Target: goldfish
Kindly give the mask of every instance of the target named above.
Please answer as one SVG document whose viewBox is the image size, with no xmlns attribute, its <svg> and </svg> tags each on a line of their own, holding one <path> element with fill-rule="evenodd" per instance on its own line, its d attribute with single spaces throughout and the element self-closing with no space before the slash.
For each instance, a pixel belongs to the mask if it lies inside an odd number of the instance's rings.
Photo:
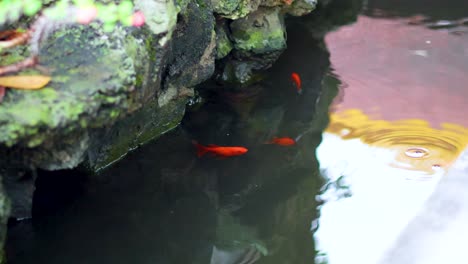
<svg viewBox="0 0 468 264">
<path fill-rule="evenodd" d="M 302 92 L 301 79 L 299 75 L 300 74 L 298 74 L 294 72 L 291 74 L 291 78 L 297 89 L 297 91 L 300 95 Z"/>
<path fill-rule="evenodd" d="M 271 141 L 264 143 L 267 144 L 274 144 L 284 146 L 291 146 L 296 144 L 296 141 L 294 139 L 287 137 L 277 138 L 279 137 L 274 137 Z"/>
<path fill-rule="evenodd" d="M 196 146 L 197 150 L 197 157 L 201 157 L 206 154 L 209 153 L 216 156 L 223 157 L 227 157 L 238 156 L 243 155 L 248 152 L 248 149 L 244 147 L 238 146 L 220 146 L 212 144 L 210 144 L 206 146 L 204 146 L 195 141 L 191 142 Z"/>
</svg>

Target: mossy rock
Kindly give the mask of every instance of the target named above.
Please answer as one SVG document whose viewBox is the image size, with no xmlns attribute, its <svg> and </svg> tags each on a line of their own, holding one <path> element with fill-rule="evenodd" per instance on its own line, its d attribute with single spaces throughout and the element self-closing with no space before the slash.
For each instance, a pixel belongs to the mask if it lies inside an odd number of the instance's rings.
<svg viewBox="0 0 468 264">
<path fill-rule="evenodd" d="M 41 148 L 50 149 L 50 146 L 58 146 L 58 142 L 72 134 L 82 134 L 78 139 L 85 139 L 85 129 L 92 127 L 97 127 L 114 122 L 119 116 L 127 111 L 131 103 L 128 99 L 135 90 L 134 84 L 136 79 L 135 64 L 133 60 L 126 51 L 125 32 L 122 28 L 117 27 L 112 34 L 105 34 L 96 27 L 78 27 L 66 28 L 58 31 L 43 45 L 40 56 L 40 63 L 51 72 L 52 81 L 43 89 L 32 91 L 17 90 L 9 89 L 0 107 L 0 146 L 7 147 L 20 147 L 26 151 Z M 82 152 L 76 152 L 74 147 L 72 152 L 60 156 L 56 162 L 62 163 L 49 166 L 43 163 L 44 167 L 71 167 L 76 166 Z M 46 157 L 30 157 L 38 163 Z"/>
<path fill-rule="evenodd" d="M 237 20 L 231 23 L 230 28 L 232 33 L 232 37 L 235 49 L 241 52 L 247 53 L 262 54 L 277 51 L 283 51 L 286 47 L 286 41 L 284 21 L 279 8 L 262 8 L 251 14 L 245 18 Z"/>
<path fill-rule="evenodd" d="M 246 16 L 256 10 L 257 10 L 261 3 L 261 0 L 212 0 L 214 12 L 219 15 L 231 19 L 238 19 Z"/>
<path fill-rule="evenodd" d="M 216 55 L 216 59 L 220 59 L 225 57 L 231 52 L 234 47 L 228 35 L 228 30 L 226 23 L 225 24 L 223 20 L 222 22 L 217 24 L 215 29 L 216 35 L 216 48 L 217 52 Z"/>
<path fill-rule="evenodd" d="M 171 34 L 176 28 L 170 17 L 177 18 L 177 9 L 175 5 L 161 6 L 159 1 L 149 0 L 139 0 L 135 4 L 141 7 L 152 7 L 161 9 L 145 9 L 147 17 L 165 14 L 163 21 L 154 21 L 140 29 L 116 27 L 111 33 L 103 32 L 99 24 L 92 24 L 88 26 L 75 26 L 58 30 L 41 45 L 40 64 L 51 72 L 52 81 L 45 88 L 34 91 L 15 90 L 9 89 L 0 107 L 0 151 L 3 155 L 2 164 L 15 163 L 51 170 L 75 167 L 86 159 L 93 170 L 101 168 L 118 159 L 130 150 L 176 126 L 183 116 L 183 107 L 193 92 L 190 88 L 210 77 L 214 69 L 215 43 L 214 20 L 210 6 L 188 3 L 184 14 L 194 23 L 180 27 L 183 23 L 177 26 L 176 38 L 170 40 Z M 136 131 L 134 135 L 126 135 L 132 138 L 111 137 L 117 141 L 102 140 L 98 137 L 103 135 L 108 136 L 104 131 L 125 129 L 115 124 L 124 120 L 133 118 L 145 131 Z M 1 60 L 5 64 L 18 61 L 28 56 L 27 49 L 19 48 L 8 52 Z M 201 29 L 195 37 L 190 38 L 191 26 Z M 184 50 L 179 46 L 197 42 L 195 46 Z M 106 149 L 97 155 L 93 155 L 93 149 Z M 187 52 L 185 60 L 181 60 L 177 54 Z M 176 71 L 166 72 L 167 64 Z M 95 142 L 102 142 L 101 146 L 96 146 Z M 9 153 L 21 153 L 21 155 L 9 155 Z M 89 149 L 91 143 L 94 148 Z M 103 157 L 106 152 L 109 156 Z"/>
</svg>

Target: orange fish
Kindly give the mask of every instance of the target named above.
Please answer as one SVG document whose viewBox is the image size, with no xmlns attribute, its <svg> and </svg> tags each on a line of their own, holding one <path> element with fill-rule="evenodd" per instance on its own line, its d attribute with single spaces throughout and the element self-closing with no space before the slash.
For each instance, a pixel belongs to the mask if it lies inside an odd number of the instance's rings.
<svg viewBox="0 0 468 264">
<path fill-rule="evenodd" d="M 300 95 L 302 92 L 301 79 L 299 75 L 300 74 L 298 74 L 294 72 L 291 74 L 291 78 L 297 89 L 297 91 Z"/>
<path fill-rule="evenodd" d="M 264 144 L 274 144 L 284 146 L 291 146 L 296 144 L 296 141 L 294 139 L 287 137 L 280 138 L 276 137 L 275 136 L 272 140 Z"/>
<path fill-rule="evenodd" d="M 210 144 L 206 146 L 204 146 L 194 141 L 191 142 L 196 146 L 197 150 L 197 157 L 201 157 L 205 154 L 209 153 L 216 156 L 222 157 L 226 157 L 239 156 L 244 154 L 248 152 L 248 149 L 244 147 L 236 146 L 219 146 L 212 144 Z"/>
</svg>

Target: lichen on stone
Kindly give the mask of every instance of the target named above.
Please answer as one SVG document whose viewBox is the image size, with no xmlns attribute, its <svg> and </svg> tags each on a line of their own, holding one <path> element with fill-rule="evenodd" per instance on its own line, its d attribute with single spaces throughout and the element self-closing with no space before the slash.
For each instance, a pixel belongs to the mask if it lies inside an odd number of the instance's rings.
<svg viewBox="0 0 468 264">
<path fill-rule="evenodd" d="M 231 19 L 238 19 L 246 16 L 250 13 L 258 9 L 259 5 L 260 7 L 261 0 L 212 0 L 213 8 L 215 13 L 224 17 Z"/>
<path fill-rule="evenodd" d="M 144 0 L 135 0 L 135 8 L 141 10 L 145 16 L 146 20 L 145 22 L 154 34 L 159 34 L 163 33 L 167 34 L 158 42 L 161 46 L 166 44 L 171 38 L 173 30 L 174 30 L 177 23 L 177 13 L 181 10 L 181 6 L 177 7 L 172 0 L 170 1 Z M 180 0 L 178 3 L 182 4 L 185 2 Z"/>
<path fill-rule="evenodd" d="M 278 8 L 266 9 L 262 8 L 245 18 L 237 20 L 231 23 L 230 27 L 232 32 L 233 43 L 236 50 L 243 52 L 250 52 L 255 54 L 259 54 L 282 50 L 286 48 L 285 26 L 284 25 L 283 18 L 280 13 Z"/>
<path fill-rule="evenodd" d="M 228 36 L 226 32 L 226 27 L 223 22 L 222 24 L 218 24 L 215 29 L 216 35 L 216 59 L 220 59 L 223 58 L 229 54 L 233 48 L 233 45 Z"/>
<path fill-rule="evenodd" d="M 286 8 L 286 12 L 290 15 L 297 16 L 303 16 L 310 13 L 311 12 L 316 8 L 318 1 L 319 0 L 295 0 L 290 7 Z"/>
</svg>

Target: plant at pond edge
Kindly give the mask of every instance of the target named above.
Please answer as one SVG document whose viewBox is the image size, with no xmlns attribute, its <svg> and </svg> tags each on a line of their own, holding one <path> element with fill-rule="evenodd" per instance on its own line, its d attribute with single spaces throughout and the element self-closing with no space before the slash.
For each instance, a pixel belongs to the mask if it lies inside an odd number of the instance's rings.
<svg viewBox="0 0 468 264">
<path fill-rule="evenodd" d="M 38 13 L 42 13 L 50 19 L 57 21 L 71 22 L 72 21 L 76 23 L 87 24 L 93 20 L 98 20 L 104 23 L 104 30 L 111 31 L 117 22 L 119 22 L 126 26 L 134 25 L 139 26 L 145 22 L 140 11 L 133 15 L 133 3 L 129 0 L 124 0 L 117 4 L 113 3 L 105 4 L 97 3 L 93 0 L 60 0 L 56 1 L 48 0 L 2 0 L 0 3 L 0 26 L 10 22 L 15 22 L 23 15 L 30 17 Z M 54 6 L 49 6 L 51 2 L 56 2 Z"/>
<path fill-rule="evenodd" d="M 128 0 L 124 0 L 117 4 L 114 3 L 106 4 L 97 3 L 92 0 L 62 0 L 56 1 L 55 5 L 50 6 L 51 0 L 2 0 L 0 3 L 0 26 L 8 23 L 17 22 L 22 15 L 30 17 L 37 15 L 37 17 L 28 30 L 11 30 L 0 32 L 0 52 L 5 49 L 24 44 L 28 42 L 30 46 L 30 57 L 17 63 L 0 67 L 0 76 L 9 73 L 17 72 L 28 67 L 37 66 L 39 53 L 41 44 L 51 33 L 59 28 L 75 24 L 88 24 L 93 21 L 99 21 L 103 23 L 103 30 L 107 32 L 111 32 L 118 21 L 125 26 L 141 26 L 145 23 L 145 19 L 141 11 L 133 12 L 133 4 Z M 0 101 L 4 94 L 4 84 L 0 84 Z"/>
</svg>

